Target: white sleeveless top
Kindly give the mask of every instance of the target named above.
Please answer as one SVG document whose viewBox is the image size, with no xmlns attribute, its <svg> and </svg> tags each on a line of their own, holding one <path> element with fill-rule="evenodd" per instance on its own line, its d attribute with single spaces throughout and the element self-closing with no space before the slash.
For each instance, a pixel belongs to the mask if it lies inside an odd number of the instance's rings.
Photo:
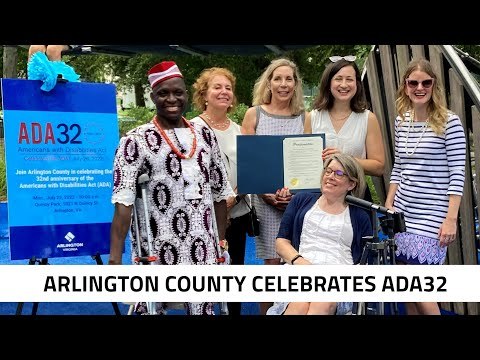
<svg viewBox="0 0 480 360">
<path fill-rule="evenodd" d="M 366 110 L 360 113 L 352 112 L 338 133 L 335 130 L 329 115 L 328 111 L 324 110 L 319 111 L 315 109 L 311 111 L 311 118 L 312 134 L 325 133 L 326 147 L 334 147 L 345 153 L 361 159 L 366 159 L 366 151 L 365 144 L 367 133 L 369 110 Z"/>
</svg>

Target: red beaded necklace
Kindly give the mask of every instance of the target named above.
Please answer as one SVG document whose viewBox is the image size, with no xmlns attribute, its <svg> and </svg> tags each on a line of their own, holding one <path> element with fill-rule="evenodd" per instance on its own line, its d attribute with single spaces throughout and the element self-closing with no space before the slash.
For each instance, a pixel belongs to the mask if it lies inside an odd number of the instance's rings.
<svg viewBox="0 0 480 360">
<path fill-rule="evenodd" d="M 189 127 L 193 141 L 190 153 L 187 155 L 182 154 L 175 146 L 171 141 L 167 135 L 158 122 L 158 119 L 156 115 L 154 118 L 154 124 L 157 128 L 162 136 L 168 144 L 172 150 L 179 158 L 184 159 L 188 159 L 192 157 L 195 153 L 197 145 L 197 141 L 196 139 L 194 130 L 192 125 L 183 117 L 182 118 L 185 124 Z"/>
</svg>

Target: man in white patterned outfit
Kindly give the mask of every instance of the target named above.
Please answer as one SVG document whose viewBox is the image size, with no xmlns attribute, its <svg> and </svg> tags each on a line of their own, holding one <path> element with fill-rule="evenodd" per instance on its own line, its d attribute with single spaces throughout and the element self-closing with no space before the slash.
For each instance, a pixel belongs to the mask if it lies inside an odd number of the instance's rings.
<svg viewBox="0 0 480 360">
<path fill-rule="evenodd" d="M 145 227 L 145 219 L 142 202 L 137 191 L 137 180 L 140 175 L 147 173 L 150 179 L 147 186 L 150 233 L 153 240 L 152 248 L 157 258 L 155 265 L 198 265 L 215 264 L 219 256 L 214 235 L 213 212 L 215 213 L 219 239 L 224 239 L 225 234 L 227 209 L 225 200 L 232 192 L 215 135 L 209 128 L 198 124 L 189 123 L 182 115 L 186 108 L 188 97 L 183 76 L 175 63 L 171 61 L 166 61 L 154 66 L 149 72 L 149 81 L 152 88 L 151 99 L 155 103 L 157 112 L 152 121 L 128 132 L 121 140 L 116 152 L 114 163 L 114 183 L 112 201 L 116 206 L 112 225 L 109 264 L 121 264 L 123 245 L 131 223 L 132 209 L 135 202 L 139 219 L 141 244 L 141 255 L 148 255 L 148 240 Z M 184 303 L 188 314 L 213 314 L 213 303 Z M 137 235 L 132 226 L 132 258 L 139 254 L 136 239 Z M 157 313 L 164 313 L 163 303 L 157 303 Z"/>
</svg>

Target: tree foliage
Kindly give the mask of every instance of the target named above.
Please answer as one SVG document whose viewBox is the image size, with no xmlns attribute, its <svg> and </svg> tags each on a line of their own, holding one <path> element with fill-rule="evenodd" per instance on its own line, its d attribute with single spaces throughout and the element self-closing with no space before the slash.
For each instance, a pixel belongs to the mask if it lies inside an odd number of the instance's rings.
<svg viewBox="0 0 480 360">
<path fill-rule="evenodd" d="M 454 45 L 463 51 L 467 53 L 471 56 L 480 61 L 480 46 L 478 45 Z"/>
<path fill-rule="evenodd" d="M 305 84 L 312 86 L 318 85 L 323 71 L 330 61 L 328 57 L 335 55 L 343 56 L 350 55 L 357 55 L 357 64 L 361 67 L 372 45 L 321 45 L 315 47 L 298 50 L 290 53 L 290 58 L 297 64 L 303 80 Z"/>
<path fill-rule="evenodd" d="M 64 61 L 74 67 L 77 73 L 81 75 L 81 80 L 89 82 L 114 82 L 120 90 L 131 90 L 136 85 L 141 85 L 145 90 L 148 86 L 146 74 L 149 68 L 154 64 L 167 59 L 164 55 L 151 53 L 153 54 L 141 54 L 130 57 L 111 55 L 83 55 L 65 56 Z M 272 59 L 279 56 L 271 54 L 252 56 L 243 56 L 211 55 L 204 57 L 185 55 L 169 56 L 168 60 L 176 61 L 185 77 L 186 83 L 189 89 L 203 69 L 214 66 L 229 68 L 235 75 L 237 79 L 237 96 L 240 103 L 251 104 L 253 84 Z M 330 56 L 335 55 L 356 55 L 358 67 L 362 66 L 371 49 L 371 45 L 319 45 L 312 47 L 293 51 L 280 55 L 292 59 L 297 64 L 305 84 L 312 86 L 317 85 Z M 18 47 L 18 78 L 26 78 L 27 48 Z M 480 47 L 476 45 L 455 45 L 475 58 L 480 60 Z M 0 61 L 0 73 L 3 72 L 3 65 Z M 3 55 L 3 47 L 0 47 L 0 55 Z"/>
<path fill-rule="evenodd" d="M 17 57 L 18 55 L 17 64 L 17 74 L 18 78 L 26 78 L 27 70 L 26 72 L 27 68 L 26 63 L 27 65 L 28 50 L 24 48 L 20 47 L 17 47 Z M 3 72 L 3 60 L 0 60 L 0 77 L 2 76 Z M 3 59 L 4 47 L 5 46 L 0 46 L 0 59 Z"/>
<path fill-rule="evenodd" d="M 95 55 L 66 57 L 65 61 L 74 67 L 81 76 L 83 81 L 114 81 L 120 91 L 131 90 L 137 85 L 143 89 L 148 89 L 147 73 L 152 65 L 166 59 L 166 57 L 158 54 L 140 54 L 135 56 L 129 57 L 106 55 Z M 239 103 L 251 105 L 253 85 L 263 71 L 274 58 L 279 57 L 272 53 L 264 55 L 211 55 L 204 57 L 187 55 L 169 56 L 168 59 L 176 62 L 184 75 L 187 87 L 189 90 L 203 69 L 211 67 L 226 67 L 234 73 L 237 79 L 236 93 Z M 316 86 L 325 67 L 328 63 L 328 57 L 334 55 L 356 55 L 359 60 L 358 64 L 361 66 L 371 47 L 370 45 L 323 45 L 289 52 L 280 56 L 292 59 L 299 67 L 303 80 L 307 85 Z"/>
</svg>

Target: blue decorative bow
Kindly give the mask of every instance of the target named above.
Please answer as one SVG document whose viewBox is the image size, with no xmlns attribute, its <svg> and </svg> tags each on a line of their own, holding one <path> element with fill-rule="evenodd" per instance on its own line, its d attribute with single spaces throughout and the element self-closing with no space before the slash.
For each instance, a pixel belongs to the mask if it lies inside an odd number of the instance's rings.
<svg viewBox="0 0 480 360">
<path fill-rule="evenodd" d="M 62 78 L 71 82 L 79 82 L 80 75 L 76 74 L 73 68 L 62 61 L 50 61 L 43 52 L 36 52 L 31 57 L 27 65 L 28 79 L 33 80 L 40 80 L 44 82 L 40 89 L 44 91 L 49 91 L 53 89 L 57 83 L 58 75 L 62 75 Z"/>
</svg>

